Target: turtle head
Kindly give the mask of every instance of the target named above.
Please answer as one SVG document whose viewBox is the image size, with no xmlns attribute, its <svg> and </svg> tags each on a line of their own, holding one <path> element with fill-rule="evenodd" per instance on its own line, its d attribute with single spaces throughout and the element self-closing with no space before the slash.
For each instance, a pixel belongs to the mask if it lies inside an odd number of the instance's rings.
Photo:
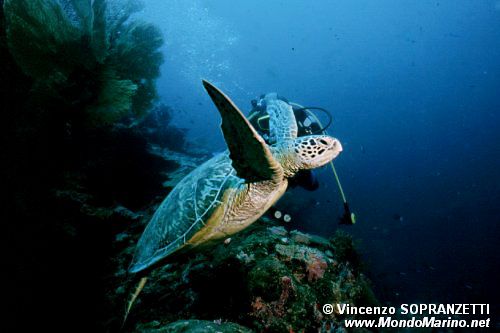
<svg viewBox="0 0 500 333">
<path fill-rule="evenodd" d="M 336 139 L 326 135 L 313 135 L 296 138 L 294 141 L 294 150 L 296 157 L 296 162 L 298 169 L 312 169 L 320 167 L 328 163 L 337 157 L 342 150 L 342 144 Z"/>
</svg>

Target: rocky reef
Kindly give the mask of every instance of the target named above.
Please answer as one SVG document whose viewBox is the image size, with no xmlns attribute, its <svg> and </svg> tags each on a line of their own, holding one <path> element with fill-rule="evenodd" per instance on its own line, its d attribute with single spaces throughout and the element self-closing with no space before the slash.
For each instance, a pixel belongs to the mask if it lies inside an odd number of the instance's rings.
<svg viewBox="0 0 500 333">
<path fill-rule="evenodd" d="M 348 303 L 354 305 L 373 305 L 377 303 L 368 281 L 360 271 L 360 263 L 349 236 L 339 232 L 330 240 L 296 231 L 288 231 L 271 219 L 264 217 L 247 229 L 211 248 L 172 260 L 164 266 L 153 271 L 127 320 L 126 330 L 137 332 L 321 332 L 333 332 L 342 331 L 342 320 L 348 317 L 337 314 L 325 315 L 321 308 L 324 303 Z M 130 262 L 137 236 L 126 232 L 119 235 L 114 245 L 122 250 L 117 254 L 115 264 L 119 268 L 115 276 L 117 282 L 123 282 L 108 294 L 117 309 L 123 308 L 138 279 L 126 275 L 126 268 Z M 201 325 L 208 325 L 205 330 L 200 330 Z"/>
</svg>

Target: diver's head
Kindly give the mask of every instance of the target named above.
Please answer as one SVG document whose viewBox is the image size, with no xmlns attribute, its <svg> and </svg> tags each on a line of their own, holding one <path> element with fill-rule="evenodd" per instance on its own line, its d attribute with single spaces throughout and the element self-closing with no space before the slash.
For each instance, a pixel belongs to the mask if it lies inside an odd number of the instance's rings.
<svg viewBox="0 0 500 333">
<path fill-rule="evenodd" d="M 338 140 L 330 136 L 324 135 L 310 135 L 312 136 L 307 136 L 296 138 L 294 142 L 294 150 L 297 157 L 297 162 L 299 169 L 311 169 L 323 166 L 337 157 L 342 150 L 342 145 Z"/>
</svg>

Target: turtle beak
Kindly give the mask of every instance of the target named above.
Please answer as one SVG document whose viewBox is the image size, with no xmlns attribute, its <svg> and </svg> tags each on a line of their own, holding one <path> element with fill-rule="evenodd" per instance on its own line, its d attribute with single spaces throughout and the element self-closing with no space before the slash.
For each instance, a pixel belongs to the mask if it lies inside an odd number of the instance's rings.
<svg viewBox="0 0 500 333">
<path fill-rule="evenodd" d="M 332 146 L 329 148 L 332 150 L 338 151 L 336 152 L 339 153 L 343 151 L 343 149 L 342 145 L 339 140 L 335 139 L 334 139 L 332 143 Z"/>
<path fill-rule="evenodd" d="M 343 149 L 342 145 L 339 140 L 335 139 L 333 139 L 333 141 L 330 147 L 329 146 L 330 156 L 330 161 L 334 159 L 341 153 Z"/>
</svg>

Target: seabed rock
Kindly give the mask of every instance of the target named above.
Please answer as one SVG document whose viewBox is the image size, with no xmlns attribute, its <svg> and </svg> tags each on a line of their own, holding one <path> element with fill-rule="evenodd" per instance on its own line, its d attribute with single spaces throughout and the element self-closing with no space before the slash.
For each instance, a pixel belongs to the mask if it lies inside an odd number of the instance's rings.
<svg viewBox="0 0 500 333">
<path fill-rule="evenodd" d="M 360 271 L 359 262 L 350 237 L 340 232 L 330 240 L 294 231 L 290 232 L 264 217 L 247 229 L 231 237 L 230 243 L 223 240 L 219 244 L 176 259 L 150 273 L 149 280 L 130 313 L 126 330 L 144 332 L 333 332 L 345 331 L 342 325 L 344 319 L 352 319 L 356 317 L 337 314 L 326 315 L 321 312 L 324 303 L 346 303 L 357 306 L 377 304 L 367 280 Z M 117 304 L 117 309 L 122 309 L 128 295 L 118 286 L 115 293 L 109 297 Z M 130 262 L 134 244 L 120 255 L 120 262 L 124 265 Z M 136 281 L 132 277 L 128 284 L 127 290 L 133 290 Z"/>
</svg>

